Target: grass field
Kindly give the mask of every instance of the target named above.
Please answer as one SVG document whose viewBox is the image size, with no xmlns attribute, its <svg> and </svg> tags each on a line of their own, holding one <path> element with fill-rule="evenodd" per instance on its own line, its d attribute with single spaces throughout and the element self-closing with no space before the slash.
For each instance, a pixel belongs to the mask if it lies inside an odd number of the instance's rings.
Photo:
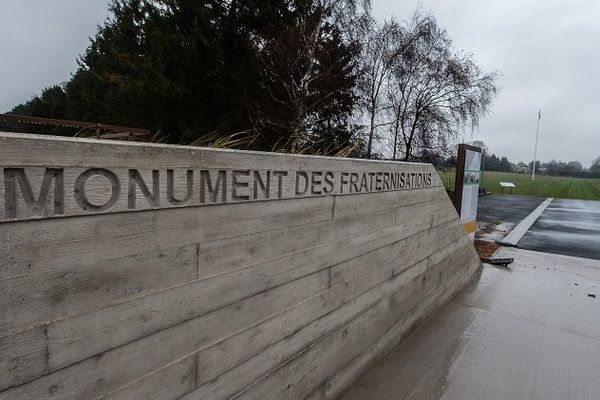
<svg viewBox="0 0 600 400">
<path fill-rule="evenodd" d="M 600 200 L 600 179 L 586 179 L 565 177 L 543 176 L 536 176 L 536 180 L 532 182 L 530 175 L 511 173 L 486 171 L 481 185 L 489 192 L 496 193 L 500 193 L 501 189 L 499 183 L 501 181 L 513 182 L 516 186 L 512 192 L 514 194 L 547 197 L 595 200 Z M 454 170 L 440 170 L 438 172 L 447 189 L 454 190 L 454 184 L 455 174 Z"/>
</svg>

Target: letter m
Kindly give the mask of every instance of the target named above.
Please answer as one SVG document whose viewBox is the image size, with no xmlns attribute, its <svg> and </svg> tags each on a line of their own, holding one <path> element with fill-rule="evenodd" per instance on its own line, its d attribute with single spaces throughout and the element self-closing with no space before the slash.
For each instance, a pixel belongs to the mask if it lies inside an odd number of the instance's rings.
<svg viewBox="0 0 600 400">
<path fill-rule="evenodd" d="M 46 210 L 52 181 L 54 181 L 54 215 L 64 214 L 64 173 L 63 169 L 53 168 L 46 168 L 44 174 L 39 194 L 35 196 L 29 180 L 23 168 L 4 168 L 5 198 L 5 202 L 6 218 L 13 219 L 18 218 L 19 211 L 18 206 L 17 185 L 21 190 L 22 198 L 30 213 L 35 216 L 42 216 L 47 214 Z"/>
</svg>

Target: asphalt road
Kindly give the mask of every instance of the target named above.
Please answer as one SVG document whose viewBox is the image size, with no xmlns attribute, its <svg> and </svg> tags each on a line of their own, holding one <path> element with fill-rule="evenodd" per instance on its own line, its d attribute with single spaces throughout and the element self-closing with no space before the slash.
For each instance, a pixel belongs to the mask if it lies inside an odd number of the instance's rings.
<svg viewBox="0 0 600 400">
<path fill-rule="evenodd" d="M 525 235 L 518 243 L 519 248 L 543 252 L 589 258 L 600 259 L 600 201 L 555 199 L 548 207 Z"/>
<path fill-rule="evenodd" d="M 499 195 L 494 194 L 480 197 L 479 196 L 478 213 L 477 217 L 478 225 L 478 230 L 476 237 L 483 240 L 494 241 L 502 240 L 513 228 L 539 206 L 545 199 L 540 197 L 509 195 Z"/>
<path fill-rule="evenodd" d="M 478 210 L 478 221 L 494 222 L 499 223 L 511 223 L 515 225 L 525 218 L 543 202 L 545 198 L 540 197 L 513 195 L 499 195 L 493 194 L 479 197 Z"/>
</svg>

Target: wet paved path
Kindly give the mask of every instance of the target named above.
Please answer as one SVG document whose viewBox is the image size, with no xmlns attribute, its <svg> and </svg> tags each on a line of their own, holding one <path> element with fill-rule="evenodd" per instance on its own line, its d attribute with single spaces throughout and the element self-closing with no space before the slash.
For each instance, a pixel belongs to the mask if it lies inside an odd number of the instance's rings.
<svg viewBox="0 0 600 400">
<path fill-rule="evenodd" d="M 508 222 L 516 225 L 525 218 L 547 198 L 542 197 L 538 197 L 514 195 L 500 195 L 493 194 L 479 197 L 478 214 L 478 220 L 501 222 Z"/>
<path fill-rule="evenodd" d="M 518 243 L 518 247 L 531 250 L 589 258 L 600 259 L 600 201 L 555 199 Z"/>
<path fill-rule="evenodd" d="M 501 248 L 499 256 L 516 257 L 510 269 L 485 266 L 479 280 L 442 309 L 361 380 L 343 399 L 348 400 L 419 400 L 423 399 L 468 400 L 512 400 L 516 399 L 541 400 L 600 400 L 600 261 L 547 254 L 512 248 Z M 596 294 L 596 299 L 587 295 Z"/>
<path fill-rule="evenodd" d="M 479 196 L 478 216 L 477 214 L 478 226 L 478 237 L 493 241 L 500 240 L 518 224 L 540 205 L 546 199 L 541 197 L 510 195 L 499 195 L 494 194 L 480 197 Z"/>
</svg>

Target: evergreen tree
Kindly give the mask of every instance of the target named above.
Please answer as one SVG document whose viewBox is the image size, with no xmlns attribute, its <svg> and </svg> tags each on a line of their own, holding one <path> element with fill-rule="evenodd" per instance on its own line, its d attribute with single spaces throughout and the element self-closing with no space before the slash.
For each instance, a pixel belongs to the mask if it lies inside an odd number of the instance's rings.
<svg viewBox="0 0 600 400">
<path fill-rule="evenodd" d="M 593 161 L 593 162 L 589 170 L 590 172 L 599 173 L 600 173 L 600 156 Z"/>
<path fill-rule="evenodd" d="M 72 119 L 146 128 L 167 133 L 171 141 L 188 143 L 207 134 L 230 135 L 243 131 L 255 137 L 250 146 L 256 149 L 334 149 L 352 140 L 346 124 L 354 106 L 354 65 L 356 45 L 342 34 L 342 28 L 334 20 L 334 8 L 321 0 L 233 0 L 226 2 L 219 0 L 113 0 L 110 8 L 111 16 L 101 27 L 80 59 L 78 69 L 64 85 L 47 89 L 38 97 L 13 109 L 15 113 L 44 117 Z"/>
<path fill-rule="evenodd" d="M 504 155 L 500 161 L 499 166 L 499 171 L 506 172 L 512 172 L 512 166 L 508 159 Z"/>
</svg>

